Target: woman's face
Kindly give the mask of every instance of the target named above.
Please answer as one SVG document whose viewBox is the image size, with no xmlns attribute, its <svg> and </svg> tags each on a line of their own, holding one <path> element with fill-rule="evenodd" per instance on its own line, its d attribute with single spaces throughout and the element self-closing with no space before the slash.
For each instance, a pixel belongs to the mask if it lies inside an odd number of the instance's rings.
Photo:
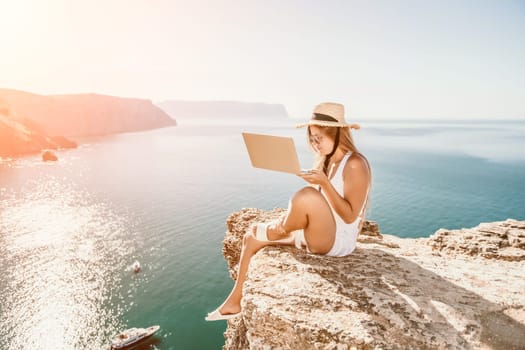
<svg viewBox="0 0 525 350">
<path fill-rule="evenodd" d="M 320 127 L 314 126 L 313 125 L 309 127 L 310 129 L 310 142 L 316 152 L 322 155 L 327 155 L 331 153 L 333 149 L 334 144 L 334 140 L 327 136 Z"/>
</svg>

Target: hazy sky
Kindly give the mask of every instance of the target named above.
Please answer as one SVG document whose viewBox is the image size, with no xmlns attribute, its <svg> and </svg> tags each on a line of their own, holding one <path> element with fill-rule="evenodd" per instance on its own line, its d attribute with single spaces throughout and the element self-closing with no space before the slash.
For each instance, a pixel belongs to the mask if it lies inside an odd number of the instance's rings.
<svg viewBox="0 0 525 350">
<path fill-rule="evenodd" d="M 364 121 L 368 118 L 525 118 L 525 1 L 480 0 L 428 1 L 370 1 L 311 1 L 263 0 L 259 1 L 137 0 L 0 0 L 0 87 L 19 89 L 43 94 L 91 92 L 121 96 L 148 98 L 157 101 L 168 99 L 205 100 L 236 100 L 254 102 L 284 103 L 292 117 L 307 117 L 316 103 L 323 101 L 338 101 L 347 105 L 349 120 Z"/>
</svg>

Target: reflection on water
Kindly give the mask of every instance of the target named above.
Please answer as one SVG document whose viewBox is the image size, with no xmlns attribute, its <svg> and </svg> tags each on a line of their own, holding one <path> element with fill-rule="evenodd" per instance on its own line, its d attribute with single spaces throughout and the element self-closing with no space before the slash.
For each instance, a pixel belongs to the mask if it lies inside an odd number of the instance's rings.
<svg viewBox="0 0 525 350">
<path fill-rule="evenodd" d="M 225 323 L 204 322 L 204 316 L 223 301 L 232 286 L 221 250 L 227 216 L 243 207 L 273 208 L 286 206 L 290 194 L 306 184 L 299 177 L 251 168 L 240 131 L 294 136 L 301 164 L 307 168 L 314 160 L 306 145 L 305 130 L 287 127 L 225 126 L 180 126 L 172 128 L 81 140 L 78 149 L 58 152 L 59 162 L 45 163 L 35 156 L 0 163 L 0 349 L 107 349 L 107 340 L 123 328 L 142 327 L 158 324 L 162 327 L 153 339 L 136 349 L 220 349 L 224 343 Z M 427 236 L 441 227 L 451 228 L 472 227 L 483 221 L 498 221 L 508 218 L 523 219 L 525 182 L 524 137 L 525 124 L 484 125 L 472 130 L 461 126 L 439 125 L 430 133 L 426 124 L 415 127 L 405 124 L 366 125 L 354 134 L 355 142 L 370 160 L 374 170 L 374 182 L 368 218 L 379 222 L 381 231 L 407 237 Z M 143 268 L 137 275 L 129 270 L 136 258 Z"/>
<path fill-rule="evenodd" d="M 126 308 L 122 297 L 115 292 L 120 283 L 118 270 L 125 269 L 126 258 L 134 250 L 127 238 L 122 217 L 114 214 L 107 205 L 91 202 L 89 194 L 52 177 L 25 185 L 23 190 L 16 195 L 4 190 L 0 201 L 0 281 L 0 293 L 3 297 L 0 310 L 0 349 L 76 349 L 85 348 L 98 349 L 106 346 L 108 338 L 122 328 L 118 316 Z"/>
</svg>

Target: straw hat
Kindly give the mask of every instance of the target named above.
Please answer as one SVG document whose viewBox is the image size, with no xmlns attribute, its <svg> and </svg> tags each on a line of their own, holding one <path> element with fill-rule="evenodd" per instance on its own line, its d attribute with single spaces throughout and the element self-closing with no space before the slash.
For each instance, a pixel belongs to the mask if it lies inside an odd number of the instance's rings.
<svg viewBox="0 0 525 350">
<path fill-rule="evenodd" d="M 315 107 L 311 118 L 308 123 L 300 124 L 296 125 L 297 128 L 303 127 L 309 125 L 327 126 L 334 127 L 347 127 L 356 129 L 360 128 L 359 124 L 349 124 L 345 121 L 344 114 L 344 107 L 342 104 L 329 102 L 325 102 L 319 104 Z"/>
</svg>

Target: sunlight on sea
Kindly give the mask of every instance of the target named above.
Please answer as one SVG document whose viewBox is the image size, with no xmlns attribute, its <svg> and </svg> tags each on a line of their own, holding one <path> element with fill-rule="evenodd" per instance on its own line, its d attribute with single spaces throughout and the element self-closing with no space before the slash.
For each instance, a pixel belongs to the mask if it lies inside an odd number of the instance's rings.
<svg viewBox="0 0 525 350">
<path fill-rule="evenodd" d="M 112 213 L 111 209 L 100 203 L 92 202 L 88 193 L 55 178 L 47 178 L 28 184 L 22 196 L 6 196 L 4 191 L 0 209 L 0 223 L 10 234 L 1 236 L 1 251 L 2 273 L 0 277 L 0 285 L 4 288 L 1 313 L 4 326 L 0 328 L 0 339 L 10 339 L 10 349 L 62 349 L 85 348 L 87 338 L 92 348 L 102 348 L 107 342 L 108 334 L 115 334 L 122 326 L 119 316 L 125 309 L 124 296 L 110 295 L 111 288 L 120 283 L 118 270 L 125 269 L 125 262 L 120 258 L 132 252 L 133 247 L 126 238 L 129 221 Z M 15 327 L 5 327 L 6 323 Z"/>
<path fill-rule="evenodd" d="M 314 160 L 306 145 L 305 129 L 293 129 L 294 122 L 283 125 L 238 125 L 231 121 L 231 125 L 182 125 L 172 128 L 83 139 L 77 149 L 58 152 L 59 162 L 45 163 L 37 156 L 0 160 L 0 349 L 107 349 L 111 337 L 125 328 L 161 325 L 161 330 L 139 350 L 220 349 L 224 341 L 225 323 L 205 322 L 203 316 L 222 302 L 233 285 L 221 250 L 227 216 L 244 207 L 267 209 L 286 206 L 290 195 L 306 184 L 297 176 L 252 168 L 241 135 L 245 131 L 293 137 L 302 167 L 309 167 Z M 368 219 L 378 221 L 381 232 L 406 237 L 425 237 L 442 227 L 452 229 L 474 226 L 484 221 L 497 221 L 509 218 L 523 220 L 525 181 L 525 123 L 481 123 L 477 125 L 456 123 L 368 123 L 354 133 L 356 144 L 372 163 L 374 179 Z M 136 275 L 129 267 L 137 259 L 143 269 Z"/>
</svg>

